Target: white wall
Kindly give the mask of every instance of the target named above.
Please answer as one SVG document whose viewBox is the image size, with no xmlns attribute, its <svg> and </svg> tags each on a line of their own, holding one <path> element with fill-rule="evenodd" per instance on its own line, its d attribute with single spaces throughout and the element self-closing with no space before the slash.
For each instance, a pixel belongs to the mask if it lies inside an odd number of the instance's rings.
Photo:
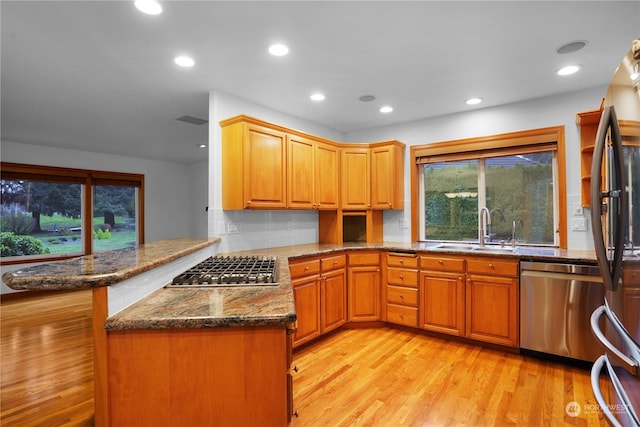
<svg viewBox="0 0 640 427">
<path fill-rule="evenodd" d="M 253 104 L 226 94 L 214 91 L 210 93 L 210 130 L 209 135 L 210 157 L 209 195 L 210 205 L 214 207 L 209 216 L 209 236 L 223 236 L 222 251 L 317 242 L 317 216 L 316 212 L 272 211 L 221 211 L 220 145 L 220 120 L 240 114 L 247 114 L 264 120 L 338 141 L 372 142 L 396 138 L 408 145 L 405 154 L 405 211 L 384 211 L 384 241 L 410 242 L 410 211 L 409 146 L 555 126 L 565 126 L 567 190 L 568 245 L 570 249 L 593 249 L 590 227 L 587 231 L 572 231 L 570 226 L 575 206 L 581 204 L 580 187 L 580 170 L 579 129 L 575 122 L 576 113 L 598 108 L 606 90 L 605 86 L 587 90 L 484 109 L 474 109 L 468 112 L 427 119 L 396 125 L 351 132 L 345 134 Z M 230 223 L 237 227 L 239 234 L 225 234 Z M 589 212 L 585 209 L 585 216 L 589 217 Z"/>
<path fill-rule="evenodd" d="M 207 161 L 192 165 L 184 164 L 66 149 L 3 141 L 0 152 L 2 161 L 7 162 L 109 171 L 145 174 L 145 241 L 150 242 L 169 238 L 190 236 L 203 237 L 207 236 L 206 215 L 201 214 L 207 204 Z M 3 294 L 12 291 L 3 282 L 1 290 Z M 11 266 L 3 266 L 2 271 L 7 271 Z"/>
<path fill-rule="evenodd" d="M 193 237 L 207 237 L 208 233 L 208 194 L 209 180 L 208 159 L 187 165 L 188 174 L 189 196 L 189 201 L 188 205 L 191 216 L 189 233 L 188 236 Z M 208 156 L 208 150 L 205 155 Z"/>
<path fill-rule="evenodd" d="M 405 154 L 405 212 L 385 212 L 384 239 L 391 241 L 410 241 L 410 230 L 399 228 L 400 220 L 403 216 L 410 221 L 409 198 L 410 194 L 409 169 L 409 147 L 413 145 L 427 144 L 436 142 L 476 137 L 555 126 L 565 126 L 567 195 L 568 249 L 592 249 L 593 245 L 590 226 L 589 210 L 585 210 L 589 227 L 587 231 L 573 231 L 570 226 L 574 211 L 574 206 L 581 204 L 580 185 L 580 162 L 579 129 L 575 122 L 577 112 L 597 109 L 606 91 L 606 86 L 587 90 L 484 109 L 475 109 L 468 112 L 422 120 L 393 126 L 383 127 L 348 133 L 346 139 L 365 142 L 388 139 L 397 139 L 408 145 Z"/>
<path fill-rule="evenodd" d="M 222 211 L 221 178 L 221 136 L 220 121 L 240 114 L 244 114 L 287 127 L 337 141 L 343 141 L 343 134 L 320 125 L 269 109 L 246 100 L 235 97 L 222 92 L 211 91 L 209 102 L 209 236 L 221 236 L 220 252 L 310 243 L 318 242 L 318 215 L 316 211 L 252 211 L 248 210 Z M 229 228 L 235 228 L 239 232 L 232 234 L 228 233 Z"/>
</svg>

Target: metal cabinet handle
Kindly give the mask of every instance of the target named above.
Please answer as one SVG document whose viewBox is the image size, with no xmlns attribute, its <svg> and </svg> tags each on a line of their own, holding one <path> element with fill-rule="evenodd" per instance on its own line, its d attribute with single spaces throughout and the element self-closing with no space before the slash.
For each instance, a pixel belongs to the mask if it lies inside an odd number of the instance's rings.
<svg viewBox="0 0 640 427">
<path fill-rule="evenodd" d="M 299 370 L 296 364 L 293 369 L 294 372 L 298 372 Z"/>
</svg>

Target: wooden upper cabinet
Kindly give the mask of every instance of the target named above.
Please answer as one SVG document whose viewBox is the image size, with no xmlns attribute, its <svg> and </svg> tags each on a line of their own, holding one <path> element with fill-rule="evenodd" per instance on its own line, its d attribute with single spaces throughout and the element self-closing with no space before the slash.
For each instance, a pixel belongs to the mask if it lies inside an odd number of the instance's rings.
<svg viewBox="0 0 640 427">
<path fill-rule="evenodd" d="M 288 181 L 287 192 L 287 207 L 295 209 L 337 209 L 339 192 L 339 148 L 334 145 L 294 135 L 288 135 L 287 177 Z"/>
<path fill-rule="evenodd" d="M 314 164 L 315 142 L 306 138 L 294 136 L 289 136 L 287 165 L 288 169 L 287 176 L 288 183 L 287 190 L 287 205 L 292 208 L 299 209 L 311 209 L 315 207 L 315 179 Z"/>
<path fill-rule="evenodd" d="M 267 209 L 276 209 L 286 207 L 286 133 L 277 130 L 247 122 L 235 118 L 222 123 L 222 201 L 223 209 L 242 209 L 246 208 Z"/>
<path fill-rule="evenodd" d="M 340 178 L 340 158 L 338 146 L 332 144 L 317 142 L 315 148 L 314 167 L 315 165 L 315 200 L 317 209 L 337 209 L 339 206 L 339 194 L 340 190 L 339 186 Z"/>
<path fill-rule="evenodd" d="M 596 135 L 602 111 L 602 109 L 578 113 L 576 116 L 576 123 L 580 128 L 580 148 L 581 170 L 581 192 L 582 206 L 589 207 L 591 202 L 591 191 L 590 187 L 591 181 L 591 169 Z"/>
<path fill-rule="evenodd" d="M 219 122 L 222 129 L 222 208 L 226 210 L 249 209 L 309 209 L 336 210 L 403 209 L 404 197 L 404 144 L 397 141 L 389 141 L 372 144 L 339 143 L 269 123 L 248 116 L 240 115 Z"/>
<path fill-rule="evenodd" d="M 404 144 L 394 141 L 376 144 L 371 146 L 371 209 L 394 209 L 399 210 L 404 208 Z"/>
<path fill-rule="evenodd" d="M 370 150 L 368 146 L 346 146 L 341 148 L 341 189 L 342 209 L 361 210 L 371 209 L 370 188 L 371 181 L 370 166 Z"/>
</svg>

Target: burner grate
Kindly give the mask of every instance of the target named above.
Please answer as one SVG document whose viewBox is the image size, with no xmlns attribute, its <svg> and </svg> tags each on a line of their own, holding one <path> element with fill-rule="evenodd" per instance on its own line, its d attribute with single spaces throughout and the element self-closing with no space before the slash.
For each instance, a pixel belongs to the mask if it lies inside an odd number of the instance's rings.
<svg viewBox="0 0 640 427">
<path fill-rule="evenodd" d="M 263 285 L 276 285 L 276 257 L 240 256 L 215 256 L 207 259 L 175 277 L 169 286 L 220 286 Z"/>
</svg>

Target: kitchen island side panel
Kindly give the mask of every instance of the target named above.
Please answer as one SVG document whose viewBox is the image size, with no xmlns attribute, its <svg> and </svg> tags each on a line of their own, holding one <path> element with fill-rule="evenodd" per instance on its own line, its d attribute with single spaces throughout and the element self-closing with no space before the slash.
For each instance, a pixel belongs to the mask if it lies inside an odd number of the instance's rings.
<svg viewBox="0 0 640 427">
<path fill-rule="evenodd" d="M 108 332 L 110 425 L 119 427 L 166 426 L 285 426 L 287 422 L 287 348 L 285 327 L 264 328 L 192 329 L 114 331 Z"/>
</svg>

